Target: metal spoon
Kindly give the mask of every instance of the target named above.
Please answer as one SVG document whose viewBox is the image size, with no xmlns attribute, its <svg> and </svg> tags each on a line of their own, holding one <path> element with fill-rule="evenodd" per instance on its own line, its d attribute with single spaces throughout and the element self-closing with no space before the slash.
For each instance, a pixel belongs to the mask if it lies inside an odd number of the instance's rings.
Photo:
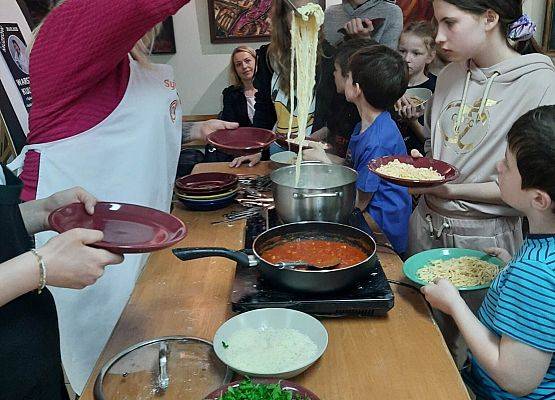
<svg viewBox="0 0 555 400">
<path fill-rule="evenodd" d="M 298 261 L 290 261 L 276 263 L 279 269 L 295 269 L 298 267 L 306 267 L 307 269 L 318 270 L 330 269 L 335 267 L 342 262 L 336 258 L 335 259 L 331 259 L 324 263 L 320 263 L 319 265 L 310 264 L 305 261 L 300 260 Z"/>
</svg>

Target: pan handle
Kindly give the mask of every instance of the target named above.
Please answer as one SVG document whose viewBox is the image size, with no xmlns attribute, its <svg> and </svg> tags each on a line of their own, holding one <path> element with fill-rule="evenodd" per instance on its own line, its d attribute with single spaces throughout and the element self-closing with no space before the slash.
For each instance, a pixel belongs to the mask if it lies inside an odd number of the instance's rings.
<svg viewBox="0 0 555 400">
<path fill-rule="evenodd" d="M 343 192 L 335 192 L 333 193 L 317 193 L 311 194 L 297 193 L 293 193 L 293 198 L 298 199 L 312 198 L 327 197 L 343 197 Z"/>
<path fill-rule="evenodd" d="M 258 264 L 254 257 L 250 257 L 246 254 L 240 251 L 235 251 L 224 248 L 196 247 L 191 247 L 189 248 L 177 248 L 172 250 L 173 254 L 179 259 L 184 261 L 210 257 L 224 257 L 232 260 L 244 266 L 253 266 Z"/>
</svg>

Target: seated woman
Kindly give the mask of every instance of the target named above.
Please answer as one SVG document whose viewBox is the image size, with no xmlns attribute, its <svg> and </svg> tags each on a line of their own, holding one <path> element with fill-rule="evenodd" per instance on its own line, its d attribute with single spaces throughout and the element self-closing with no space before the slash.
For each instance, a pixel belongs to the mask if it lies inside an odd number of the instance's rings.
<svg viewBox="0 0 555 400">
<path fill-rule="evenodd" d="M 251 127 L 255 109 L 255 96 L 256 90 L 253 85 L 253 80 L 256 64 L 256 55 L 255 50 L 247 46 L 239 46 L 232 51 L 229 67 L 229 81 L 231 85 L 223 90 L 223 109 L 220 114 L 220 119 L 226 121 L 239 123 L 239 127 Z M 204 162 L 213 162 L 230 161 L 234 158 L 217 150 L 211 145 L 207 145 L 206 148 Z"/>
</svg>

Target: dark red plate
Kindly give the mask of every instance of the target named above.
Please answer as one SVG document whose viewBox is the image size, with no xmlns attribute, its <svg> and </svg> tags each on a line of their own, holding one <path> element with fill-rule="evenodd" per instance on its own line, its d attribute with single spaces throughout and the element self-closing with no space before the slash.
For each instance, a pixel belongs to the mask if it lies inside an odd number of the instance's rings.
<svg viewBox="0 0 555 400">
<path fill-rule="evenodd" d="M 424 157 L 415 158 L 410 156 L 385 156 L 371 161 L 368 165 L 368 169 L 385 180 L 401 186 L 410 187 L 428 187 L 437 186 L 454 180 L 458 178 L 460 174 L 458 170 L 453 166 L 443 161 Z M 394 160 L 396 159 L 403 163 L 411 164 L 418 168 L 428 168 L 430 167 L 439 173 L 445 177 L 440 180 L 419 180 L 398 178 L 383 174 L 376 171 L 376 169 Z"/>
<path fill-rule="evenodd" d="M 241 127 L 236 129 L 228 129 L 218 130 L 209 134 L 207 138 L 208 142 L 221 151 L 229 154 L 238 156 L 258 153 L 275 141 L 276 135 L 272 131 L 260 128 L 248 127 Z"/>
<path fill-rule="evenodd" d="M 202 173 L 187 175 L 176 180 L 175 185 L 179 192 L 186 195 L 209 195 L 222 193 L 232 189 L 238 182 L 238 177 L 234 174 L 215 172 L 208 173 Z"/>
<path fill-rule="evenodd" d="M 273 378 L 253 378 L 252 381 L 259 384 L 274 384 L 279 383 L 282 389 L 288 390 L 293 393 L 302 396 L 303 400 L 306 398 L 308 400 L 320 400 L 319 397 L 309 390 L 295 383 L 290 381 L 277 379 Z M 224 385 L 206 396 L 203 400 L 216 400 L 225 394 L 230 387 L 238 387 L 241 381 L 236 381 L 229 384 Z"/>
<path fill-rule="evenodd" d="M 103 248 L 115 253 L 144 253 L 162 249 L 170 246 L 180 241 L 186 236 L 187 230 L 182 221 L 170 214 L 151 208 L 131 204 L 119 203 L 100 202 L 96 204 L 94 214 L 90 215 L 86 212 L 82 203 L 73 203 L 53 211 L 48 218 L 51 228 L 60 233 L 76 228 L 84 228 L 100 230 L 105 234 L 102 241 L 92 244 L 93 247 Z"/>
</svg>

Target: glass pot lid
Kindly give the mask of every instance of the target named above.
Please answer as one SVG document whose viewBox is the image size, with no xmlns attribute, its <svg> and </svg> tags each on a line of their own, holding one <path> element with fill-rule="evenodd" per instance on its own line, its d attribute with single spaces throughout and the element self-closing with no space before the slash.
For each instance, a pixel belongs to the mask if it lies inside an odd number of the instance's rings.
<svg viewBox="0 0 555 400">
<path fill-rule="evenodd" d="M 211 342 L 199 338 L 180 336 L 168 336 L 145 341 L 134 345 L 124 350 L 115 356 L 102 367 L 95 381 L 94 388 L 94 400 L 137 400 L 160 399 L 203 399 L 206 394 L 231 381 L 233 374 L 218 358 L 215 353 Z"/>
</svg>

